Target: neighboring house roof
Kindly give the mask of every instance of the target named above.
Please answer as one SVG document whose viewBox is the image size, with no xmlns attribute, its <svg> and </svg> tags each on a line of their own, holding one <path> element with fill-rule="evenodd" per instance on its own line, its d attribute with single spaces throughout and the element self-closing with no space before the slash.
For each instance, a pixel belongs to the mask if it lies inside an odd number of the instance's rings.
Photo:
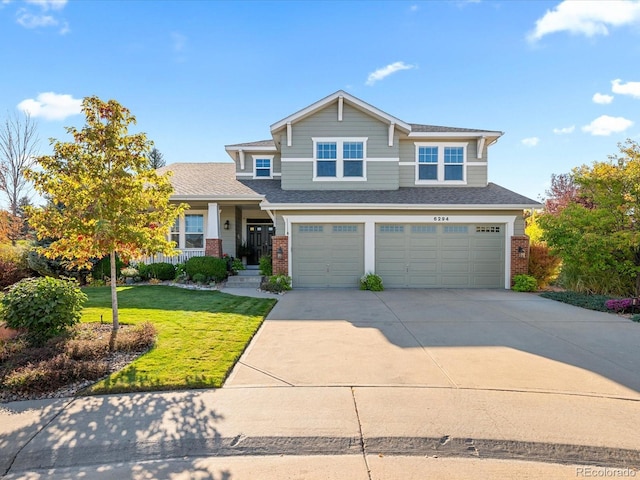
<svg viewBox="0 0 640 480">
<path fill-rule="evenodd" d="M 173 200 L 220 200 L 247 199 L 264 200 L 267 204 L 281 208 L 296 205 L 314 206 L 322 208 L 328 205 L 334 205 L 339 208 L 358 205 L 383 205 L 402 206 L 411 205 L 425 207 L 441 207 L 532 208 L 542 207 L 540 203 L 492 183 L 484 187 L 401 187 L 397 190 L 282 190 L 280 180 L 238 180 L 235 176 L 235 165 L 231 163 L 175 163 L 159 169 L 159 173 L 173 171 L 171 182 L 174 188 Z"/>
<path fill-rule="evenodd" d="M 158 173 L 162 174 L 168 171 L 172 171 L 171 183 L 174 189 L 172 200 L 190 200 L 199 199 L 203 200 L 226 199 L 254 199 L 259 200 L 264 198 L 252 189 L 236 180 L 235 163 L 223 163 L 174 163 L 158 169 Z"/>
</svg>

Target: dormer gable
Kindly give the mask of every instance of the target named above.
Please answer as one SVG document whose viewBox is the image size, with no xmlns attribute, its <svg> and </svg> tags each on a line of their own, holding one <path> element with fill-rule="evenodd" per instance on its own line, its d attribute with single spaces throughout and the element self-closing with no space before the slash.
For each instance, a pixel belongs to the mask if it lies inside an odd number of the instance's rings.
<svg viewBox="0 0 640 480">
<path fill-rule="evenodd" d="M 388 125 L 389 133 L 389 146 L 393 146 L 395 132 L 396 128 L 407 135 L 411 130 L 411 126 L 407 123 L 353 96 L 342 90 L 340 90 L 294 113 L 271 125 L 270 129 L 275 143 L 279 148 L 280 132 L 286 129 L 286 133 L 285 137 L 287 146 L 292 146 L 292 129 L 295 124 L 311 116 L 330 105 L 337 103 L 336 121 L 342 122 L 343 118 L 344 105 L 346 104 Z"/>
</svg>

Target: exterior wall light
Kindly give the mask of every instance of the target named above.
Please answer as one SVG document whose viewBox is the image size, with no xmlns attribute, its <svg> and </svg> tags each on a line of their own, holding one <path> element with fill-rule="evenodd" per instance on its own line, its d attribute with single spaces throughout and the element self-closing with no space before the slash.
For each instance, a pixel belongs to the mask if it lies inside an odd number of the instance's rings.
<svg viewBox="0 0 640 480">
<path fill-rule="evenodd" d="M 229 220 L 226 220 L 223 226 L 223 227 L 225 230 L 229 230 L 230 228 L 230 224 Z"/>
<path fill-rule="evenodd" d="M 517 251 L 519 259 L 520 258 L 526 258 L 526 254 L 524 248 L 521 246 L 519 246 Z"/>
<path fill-rule="evenodd" d="M 278 247 L 276 254 L 277 259 L 281 260 L 283 257 L 283 252 L 282 247 Z"/>
</svg>

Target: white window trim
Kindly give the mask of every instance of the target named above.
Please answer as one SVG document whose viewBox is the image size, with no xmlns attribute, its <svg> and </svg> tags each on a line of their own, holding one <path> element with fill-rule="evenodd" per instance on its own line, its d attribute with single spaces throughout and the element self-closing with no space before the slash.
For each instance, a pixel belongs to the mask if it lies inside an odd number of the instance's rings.
<svg viewBox="0 0 640 480">
<path fill-rule="evenodd" d="M 177 246 L 176 244 L 176 249 L 184 251 L 199 251 L 205 249 L 206 245 L 208 222 L 208 214 L 207 210 L 186 210 L 179 218 L 179 223 L 178 221 L 179 231 L 178 230 L 179 240 Z M 203 215 L 203 248 L 185 248 L 186 236 L 186 228 L 185 215 Z M 168 239 L 171 240 L 171 233 L 170 231 Z"/>
<path fill-rule="evenodd" d="M 350 182 L 367 180 L 367 145 L 368 137 L 312 137 L 313 147 L 313 181 L 324 182 L 346 181 Z M 344 177 L 344 171 L 343 144 L 346 142 L 361 142 L 363 145 L 363 172 L 361 177 Z M 317 159 L 317 143 L 336 143 L 336 177 L 317 176 L 317 162 L 329 159 Z M 345 159 L 348 161 L 357 159 Z"/>
<path fill-rule="evenodd" d="M 274 155 L 252 155 L 253 163 L 253 179 L 272 179 L 274 175 L 273 168 L 274 170 L 274 160 L 273 162 Z M 260 159 L 267 159 L 270 161 L 269 176 L 257 176 L 257 172 L 256 161 L 256 160 Z"/>
<path fill-rule="evenodd" d="M 467 150 L 468 142 L 448 142 L 444 143 L 438 142 L 415 142 L 415 185 L 467 185 L 467 167 L 469 164 L 467 157 Z M 438 147 L 438 155 L 437 170 L 438 168 L 437 180 L 425 180 L 419 179 L 419 151 L 420 147 Z M 445 172 L 444 153 L 445 147 L 463 147 L 463 161 L 462 165 L 463 175 L 463 180 L 444 180 Z"/>
</svg>

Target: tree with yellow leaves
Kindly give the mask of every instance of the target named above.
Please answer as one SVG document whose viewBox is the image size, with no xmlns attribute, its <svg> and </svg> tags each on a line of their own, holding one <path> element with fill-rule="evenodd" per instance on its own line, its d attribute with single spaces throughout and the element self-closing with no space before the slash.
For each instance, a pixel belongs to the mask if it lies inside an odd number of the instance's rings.
<svg viewBox="0 0 640 480">
<path fill-rule="evenodd" d="M 174 250 L 175 244 L 167 240 L 168 232 L 176 217 L 184 210 L 184 205 L 170 205 L 169 198 L 173 190 L 167 174 L 159 175 L 150 167 L 148 154 L 151 144 L 144 133 L 129 134 L 129 126 L 136 123 L 135 118 L 127 109 L 114 100 L 105 102 L 94 96 L 85 98 L 82 105 L 87 124 L 80 130 L 70 126 L 65 130 L 74 138 L 71 142 L 52 141 L 54 154 L 37 158 L 38 169 L 27 170 L 27 177 L 33 181 L 35 190 L 50 201 L 45 207 L 29 209 L 29 221 L 39 237 L 58 239 L 40 252 L 49 258 L 61 258 L 67 261 L 69 267 L 90 267 L 90 260 L 109 255 L 111 260 L 111 287 L 113 327 L 113 340 L 119 327 L 116 281 L 116 254 L 125 259 L 160 252 L 168 254 Z"/>
</svg>

